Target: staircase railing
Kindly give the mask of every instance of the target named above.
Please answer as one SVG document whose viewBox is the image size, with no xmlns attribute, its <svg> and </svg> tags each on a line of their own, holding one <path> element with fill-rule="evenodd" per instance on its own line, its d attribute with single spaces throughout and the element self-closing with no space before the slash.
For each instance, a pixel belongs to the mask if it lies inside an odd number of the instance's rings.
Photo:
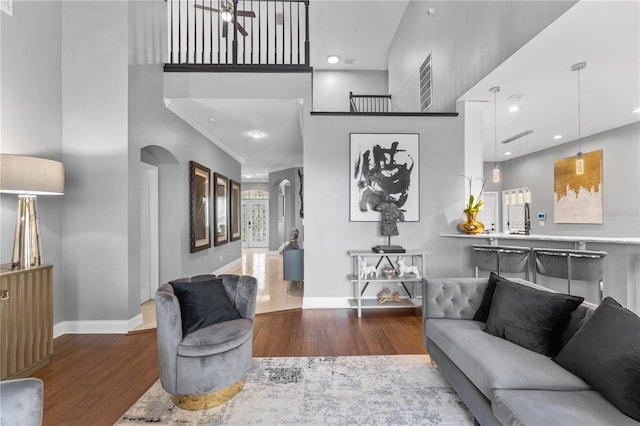
<svg viewBox="0 0 640 426">
<path fill-rule="evenodd" d="M 350 112 L 360 112 L 373 113 L 390 112 L 391 108 L 391 95 L 354 95 L 353 92 L 349 92 Z"/>
<path fill-rule="evenodd" d="M 169 29 L 168 52 L 168 65 L 258 65 L 294 67 L 309 67 L 309 0 L 167 0 L 167 9 Z"/>
</svg>

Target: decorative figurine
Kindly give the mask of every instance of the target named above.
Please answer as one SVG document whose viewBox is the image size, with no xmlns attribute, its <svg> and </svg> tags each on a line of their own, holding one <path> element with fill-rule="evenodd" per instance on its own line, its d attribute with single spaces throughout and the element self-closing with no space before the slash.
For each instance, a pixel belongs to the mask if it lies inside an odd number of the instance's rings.
<svg viewBox="0 0 640 426">
<path fill-rule="evenodd" d="M 389 288 L 385 287 L 379 294 L 378 292 L 378 300 L 380 304 L 382 304 L 390 301 L 393 302 L 398 302 L 400 301 L 400 297 L 399 292 L 395 292 L 392 296 Z"/>
<path fill-rule="evenodd" d="M 384 202 L 377 205 L 374 209 L 381 213 L 381 235 L 386 236 L 395 236 L 399 235 L 397 225 L 397 221 L 404 221 L 404 213 L 394 202 Z"/>
<path fill-rule="evenodd" d="M 374 265 L 368 265 L 365 259 L 362 259 L 360 266 L 360 278 L 367 278 L 369 275 L 374 274 L 376 278 L 378 277 L 378 273 Z"/>
<path fill-rule="evenodd" d="M 412 273 L 417 277 L 415 278 L 420 278 L 420 274 L 418 269 L 417 266 L 411 265 L 406 265 L 406 262 L 404 257 L 403 256 L 399 256 L 397 261 L 398 265 L 398 272 L 399 270 L 398 276 L 401 277 L 408 273 Z"/>
</svg>

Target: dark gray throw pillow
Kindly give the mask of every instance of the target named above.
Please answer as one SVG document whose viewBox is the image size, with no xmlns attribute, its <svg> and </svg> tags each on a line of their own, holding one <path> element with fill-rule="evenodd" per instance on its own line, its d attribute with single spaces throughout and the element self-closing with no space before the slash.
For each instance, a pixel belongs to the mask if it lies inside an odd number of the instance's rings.
<svg viewBox="0 0 640 426">
<path fill-rule="evenodd" d="M 541 290 L 500 279 L 497 283 L 491 306 L 490 312 L 485 325 L 485 332 L 503 338 L 528 349 L 547 356 L 555 356 L 562 347 L 563 335 L 572 313 L 582 302 L 585 298 Z"/>
<path fill-rule="evenodd" d="M 188 281 L 183 279 L 170 282 L 173 288 L 180 305 L 182 323 L 183 337 L 199 329 L 218 323 L 241 318 L 241 316 L 229 299 L 222 283 L 222 280 L 218 278 L 203 279 L 200 275 L 195 281 Z"/>
<path fill-rule="evenodd" d="M 584 380 L 596 389 L 610 402 L 622 412 L 635 420 L 640 421 L 640 316 L 624 308 L 614 299 L 607 297 L 554 359 L 556 363 Z"/>
<path fill-rule="evenodd" d="M 486 322 L 490 311 L 491 304 L 495 290 L 496 284 L 501 278 L 492 271 L 489 278 L 487 287 L 483 295 L 482 301 L 480 306 L 474 315 L 473 320 L 477 321 Z"/>
</svg>

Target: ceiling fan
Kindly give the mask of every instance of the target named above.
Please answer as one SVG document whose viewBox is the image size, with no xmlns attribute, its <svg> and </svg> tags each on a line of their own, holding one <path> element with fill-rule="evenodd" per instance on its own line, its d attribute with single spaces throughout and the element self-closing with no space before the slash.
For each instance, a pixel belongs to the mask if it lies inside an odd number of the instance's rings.
<svg viewBox="0 0 640 426">
<path fill-rule="evenodd" d="M 226 37 L 228 30 L 228 23 L 234 21 L 233 17 L 234 13 L 234 6 L 232 2 L 228 1 L 219 2 L 221 8 L 219 9 L 198 4 L 193 5 L 196 8 L 218 13 L 223 22 L 222 31 L 222 37 Z M 243 17 L 256 18 L 256 13 L 252 11 L 236 10 L 236 17 Z M 238 21 L 236 24 L 239 32 L 245 37 L 249 34 L 247 32 L 244 28 Z"/>
</svg>

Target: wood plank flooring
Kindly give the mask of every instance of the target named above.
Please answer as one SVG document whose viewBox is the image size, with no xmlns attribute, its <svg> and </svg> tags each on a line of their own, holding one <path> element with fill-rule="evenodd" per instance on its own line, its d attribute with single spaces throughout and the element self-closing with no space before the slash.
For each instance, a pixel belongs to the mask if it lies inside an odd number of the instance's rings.
<svg viewBox="0 0 640 426">
<path fill-rule="evenodd" d="M 112 425 L 158 378 L 156 332 L 152 331 L 130 335 L 65 335 L 54 340 L 54 355 L 50 364 L 34 375 L 44 380 L 44 425 Z M 355 310 L 297 310 L 258 315 L 254 324 L 254 357 L 425 354 L 421 339 L 421 323 L 420 310 L 412 309 L 382 310 L 368 310 L 358 319 Z"/>
</svg>

